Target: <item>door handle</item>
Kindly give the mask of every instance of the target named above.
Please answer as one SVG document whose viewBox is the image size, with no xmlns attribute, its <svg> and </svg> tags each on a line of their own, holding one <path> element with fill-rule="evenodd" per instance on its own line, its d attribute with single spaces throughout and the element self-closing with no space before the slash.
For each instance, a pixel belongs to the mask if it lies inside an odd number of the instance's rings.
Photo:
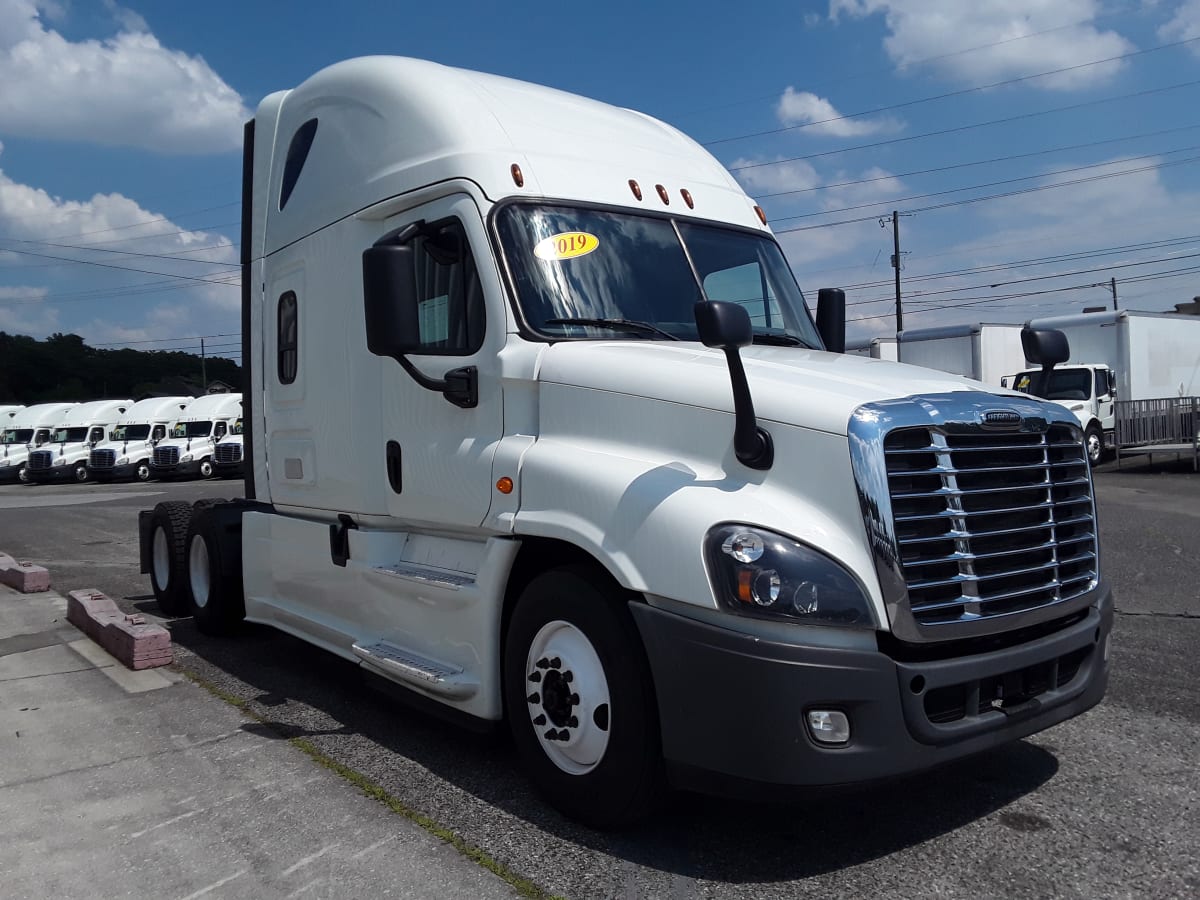
<svg viewBox="0 0 1200 900">
<path fill-rule="evenodd" d="M 402 493 L 402 453 L 400 445 L 395 440 L 389 440 L 386 445 L 386 466 L 388 481 L 394 493 L 398 494 Z"/>
</svg>

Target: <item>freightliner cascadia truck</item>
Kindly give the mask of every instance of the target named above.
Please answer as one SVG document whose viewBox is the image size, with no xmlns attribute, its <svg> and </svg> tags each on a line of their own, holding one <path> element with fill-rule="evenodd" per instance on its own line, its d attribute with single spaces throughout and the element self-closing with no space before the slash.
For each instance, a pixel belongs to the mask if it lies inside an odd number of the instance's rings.
<svg viewBox="0 0 1200 900">
<path fill-rule="evenodd" d="M 822 290 L 815 322 L 763 214 L 716 159 L 680 132 L 648 116 L 547 88 L 410 59 L 377 57 L 342 62 L 262 101 L 245 132 L 242 258 L 245 499 L 196 506 L 166 502 L 140 515 L 142 562 L 162 608 L 217 634 L 249 619 L 316 644 L 470 724 L 506 723 L 534 783 L 559 810 L 595 826 L 617 826 L 647 812 L 664 785 L 745 793 L 870 780 L 925 769 L 1044 729 L 1094 706 L 1105 692 L 1112 595 L 1099 570 L 1093 488 L 1077 419 L 1061 406 L 930 370 L 844 355 L 844 295 Z M 1051 366 L 1067 353 L 1061 334 L 1029 332 L 1030 358 Z"/>
</svg>

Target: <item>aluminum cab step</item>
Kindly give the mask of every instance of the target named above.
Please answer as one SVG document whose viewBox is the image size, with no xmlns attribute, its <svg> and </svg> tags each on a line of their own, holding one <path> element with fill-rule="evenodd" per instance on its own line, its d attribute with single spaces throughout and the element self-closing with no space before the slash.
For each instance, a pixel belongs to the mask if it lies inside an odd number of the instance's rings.
<svg viewBox="0 0 1200 900">
<path fill-rule="evenodd" d="M 354 643 L 351 650 L 360 659 L 361 663 L 387 677 L 407 683 L 449 699 L 460 700 L 474 696 L 480 687 L 478 681 L 465 673 L 462 668 L 432 660 L 385 641 L 380 641 L 369 644 Z"/>
<path fill-rule="evenodd" d="M 476 584 L 473 575 L 428 567 L 406 562 L 398 562 L 393 564 L 372 567 L 374 571 L 386 575 L 427 584 L 451 590 L 455 590 Z"/>
</svg>

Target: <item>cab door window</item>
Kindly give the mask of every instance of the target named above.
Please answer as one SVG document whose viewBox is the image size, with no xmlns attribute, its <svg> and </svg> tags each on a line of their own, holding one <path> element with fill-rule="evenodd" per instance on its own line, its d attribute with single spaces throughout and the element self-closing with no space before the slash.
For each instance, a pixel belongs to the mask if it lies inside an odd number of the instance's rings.
<svg viewBox="0 0 1200 900">
<path fill-rule="evenodd" d="M 444 355 L 468 355 L 478 350 L 482 344 L 485 318 L 483 291 L 474 260 L 462 224 L 456 220 L 449 220 L 430 232 L 415 239 L 415 287 L 418 304 L 418 339 L 426 353 Z"/>
</svg>

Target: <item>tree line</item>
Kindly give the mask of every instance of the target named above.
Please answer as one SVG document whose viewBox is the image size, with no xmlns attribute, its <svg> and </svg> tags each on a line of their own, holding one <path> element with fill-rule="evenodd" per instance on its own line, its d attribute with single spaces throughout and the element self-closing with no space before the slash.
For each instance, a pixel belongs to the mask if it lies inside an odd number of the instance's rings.
<svg viewBox="0 0 1200 900">
<path fill-rule="evenodd" d="M 79 335 L 55 333 L 43 341 L 24 335 L 13 335 L 0 331 L 0 403 L 31 404 L 54 401 L 83 401 L 111 398 L 137 399 L 158 394 L 203 393 L 202 364 L 199 354 L 180 351 L 90 348 Z M 242 386 L 241 367 L 231 359 L 209 356 L 204 363 L 208 383 L 219 380 L 239 391 Z"/>
</svg>

